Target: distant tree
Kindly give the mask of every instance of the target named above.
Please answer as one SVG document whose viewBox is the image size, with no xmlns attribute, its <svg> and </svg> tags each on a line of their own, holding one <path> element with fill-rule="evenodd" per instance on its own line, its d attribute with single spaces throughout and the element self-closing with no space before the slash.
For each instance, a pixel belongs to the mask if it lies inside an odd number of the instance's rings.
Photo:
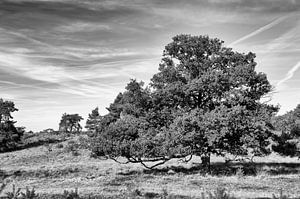
<svg viewBox="0 0 300 199">
<path fill-rule="evenodd" d="M 273 122 L 275 127 L 275 129 L 278 133 L 274 135 L 275 144 L 272 145 L 272 149 L 282 155 L 290 156 L 293 157 L 295 156 L 300 158 L 300 104 L 298 104 L 296 108 L 294 110 L 290 111 L 283 115 L 277 116 L 275 117 Z"/>
<path fill-rule="evenodd" d="M 99 126 L 101 122 L 102 118 L 102 117 L 99 113 L 98 107 L 97 107 L 93 110 L 92 111 L 90 115 L 89 113 L 88 119 L 87 119 L 85 128 L 91 133 L 92 133 L 92 134 L 96 132 L 98 128 L 100 128 Z"/>
<path fill-rule="evenodd" d="M 28 135 L 31 135 L 35 133 L 31 130 L 24 132 Z"/>
<path fill-rule="evenodd" d="M 146 166 L 145 162 L 159 162 L 147 168 L 152 168 L 174 158 L 185 158 L 193 155 L 200 156 L 209 164 L 209 158 L 211 154 L 224 156 L 230 154 L 242 156 L 253 155 L 264 155 L 270 152 L 266 149 L 269 144 L 268 139 L 272 132 L 271 118 L 277 112 L 278 108 L 261 102 L 263 98 L 273 89 L 265 74 L 255 72 L 255 54 L 250 52 L 246 54 L 235 52 L 223 46 L 223 42 L 218 39 L 211 39 L 207 36 L 178 35 L 174 37 L 172 42 L 166 46 L 158 73 L 153 76 L 149 88 L 144 88 L 142 83 L 132 80 L 128 84 L 125 92 L 120 93 L 108 109 L 109 113 L 104 116 L 106 122 L 102 122 L 103 127 L 98 133 L 99 141 L 94 146 L 99 155 L 103 155 L 115 159 L 120 156 L 126 157 L 129 162 L 138 162 Z"/>
<path fill-rule="evenodd" d="M 69 134 L 76 133 L 80 132 L 82 128 L 80 124 L 80 121 L 84 119 L 79 115 L 77 114 L 68 114 L 64 113 L 62 116 L 61 120 L 59 124 L 59 130 L 60 132 L 64 132 Z"/>
<path fill-rule="evenodd" d="M 46 128 L 48 129 L 45 129 L 39 132 L 42 133 L 51 133 L 49 134 L 54 133 L 55 133 L 55 130 L 51 128 Z"/>
<path fill-rule="evenodd" d="M 9 101 L 5 101 L 2 99 L 0 99 L 0 152 L 9 151 L 7 150 L 12 150 L 17 147 L 18 142 L 19 143 L 24 132 L 24 128 L 16 128 L 14 124 L 16 122 L 12 120 L 13 118 L 11 115 L 12 112 L 18 111 L 13 102 Z"/>
</svg>

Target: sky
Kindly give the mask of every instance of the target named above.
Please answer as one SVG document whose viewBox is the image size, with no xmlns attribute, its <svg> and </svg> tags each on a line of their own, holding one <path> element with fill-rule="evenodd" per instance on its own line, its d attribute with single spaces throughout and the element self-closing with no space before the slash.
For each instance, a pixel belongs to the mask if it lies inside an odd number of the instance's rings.
<svg viewBox="0 0 300 199">
<path fill-rule="evenodd" d="M 250 51 L 256 53 L 257 71 L 266 73 L 270 83 L 275 87 L 269 103 L 281 105 L 280 115 L 296 107 L 300 102 L 300 0 L 188 0 L 184 1 L 174 0 L 0 0 L 0 98 L 13 101 L 20 111 L 12 113 L 17 126 L 25 126 L 27 130 L 38 131 L 49 128 L 58 129 L 58 125 L 63 113 L 78 113 L 86 119 L 91 110 L 98 106 L 101 114 L 106 114 L 106 109 L 120 91 L 121 93 L 131 78 L 149 83 L 150 78 L 157 72 L 164 46 L 171 42 L 172 37 L 178 34 L 208 35 L 212 38 L 216 37 L 224 41 L 224 45 L 232 48 L 236 51 L 246 53 Z"/>
</svg>

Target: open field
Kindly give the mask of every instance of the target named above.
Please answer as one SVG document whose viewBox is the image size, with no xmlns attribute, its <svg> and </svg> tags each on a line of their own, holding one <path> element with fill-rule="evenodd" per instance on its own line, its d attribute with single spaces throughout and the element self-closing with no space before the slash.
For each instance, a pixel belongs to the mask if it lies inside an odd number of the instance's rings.
<svg viewBox="0 0 300 199">
<path fill-rule="evenodd" d="M 52 144 L 52 152 L 43 146 L 12 152 L 0 154 L 2 179 L 10 183 L 5 190 L 10 190 L 13 184 L 20 188 L 33 187 L 40 193 L 61 193 L 65 190 L 74 190 L 74 188 L 78 188 L 80 194 L 99 194 L 107 196 L 117 195 L 134 190 L 138 190 L 144 193 L 161 193 L 167 190 L 168 194 L 195 197 L 200 196 L 202 192 L 209 190 L 214 190 L 219 187 L 224 187 L 235 196 L 245 198 L 272 197 L 272 194 L 278 194 L 281 188 L 285 194 L 291 197 L 300 196 L 300 162 L 294 158 L 284 158 L 274 155 L 264 158 L 256 158 L 255 172 L 251 172 L 252 165 L 247 165 L 246 169 L 238 174 L 235 174 L 236 170 L 240 165 L 232 165 L 226 168 L 219 158 L 213 158 L 214 163 L 212 169 L 213 175 L 206 175 L 201 171 L 200 160 L 196 158 L 192 159 L 189 163 L 181 163 L 176 160 L 171 161 L 165 165 L 161 166 L 159 171 L 152 171 L 146 170 L 138 164 L 132 164 L 122 165 L 109 160 L 102 160 L 90 158 L 88 151 L 80 150 L 78 156 L 74 156 L 70 153 L 66 153 L 64 148 L 58 148 L 56 144 Z M 243 175 L 243 173 L 248 173 L 251 175 Z"/>
</svg>

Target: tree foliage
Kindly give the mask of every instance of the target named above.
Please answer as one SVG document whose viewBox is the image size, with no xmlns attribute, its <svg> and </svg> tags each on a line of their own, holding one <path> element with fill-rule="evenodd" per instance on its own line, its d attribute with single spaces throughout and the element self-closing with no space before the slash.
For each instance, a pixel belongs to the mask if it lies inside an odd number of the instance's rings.
<svg viewBox="0 0 300 199">
<path fill-rule="evenodd" d="M 91 133 L 93 134 L 98 130 L 96 129 L 100 128 L 100 125 L 99 125 L 102 119 L 102 117 L 99 113 L 98 107 L 97 107 L 93 110 L 92 111 L 90 115 L 89 113 L 88 119 L 87 119 L 85 128 Z"/>
<path fill-rule="evenodd" d="M 272 145 L 272 149 L 282 155 L 292 156 L 293 157 L 295 156 L 300 158 L 300 104 L 298 104 L 296 108 L 293 110 L 286 113 L 286 114 L 274 117 L 274 121 L 273 121 L 277 134 L 274 135 L 275 141 L 276 143 Z"/>
<path fill-rule="evenodd" d="M 62 116 L 61 120 L 59 124 L 59 128 L 60 132 L 68 133 L 69 134 L 76 133 L 80 132 L 82 128 L 80 124 L 80 121 L 84 119 L 79 115 L 77 114 L 68 114 L 64 113 Z"/>
<path fill-rule="evenodd" d="M 14 149 L 20 141 L 22 136 L 24 132 L 24 128 L 16 128 L 15 125 L 15 121 L 11 120 L 14 118 L 10 114 L 18 110 L 19 109 L 15 108 L 15 104 L 11 101 L 6 101 L 2 99 L 0 99 L 0 152 L 8 151 Z"/>
<path fill-rule="evenodd" d="M 278 108 L 261 102 L 263 97 L 270 92 L 272 88 L 265 74 L 256 72 L 255 54 L 250 52 L 246 54 L 235 52 L 231 49 L 223 46 L 223 42 L 218 39 L 212 39 L 207 36 L 178 35 L 174 37 L 172 42 L 165 47 L 162 60 L 159 66 L 159 72 L 152 77 L 149 87 L 144 87 L 143 83 L 132 79 L 128 84 L 125 92 L 119 94 L 115 100 L 108 108 L 109 113 L 103 117 L 100 123 L 101 128 L 97 132 L 98 138 L 94 145 L 94 152 L 115 159 L 120 156 L 126 157 L 129 162 L 139 162 L 146 166 L 145 162 L 159 161 L 154 167 L 173 158 L 182 158 L 194 155 L 208 157 L 212 154 L 225 156 L 226 154 L 241 155 L 263 155 L 269 153 L 266 148 L 269 143 L 268 138 L 271 132 L 271 117 Z"/>
</svg>

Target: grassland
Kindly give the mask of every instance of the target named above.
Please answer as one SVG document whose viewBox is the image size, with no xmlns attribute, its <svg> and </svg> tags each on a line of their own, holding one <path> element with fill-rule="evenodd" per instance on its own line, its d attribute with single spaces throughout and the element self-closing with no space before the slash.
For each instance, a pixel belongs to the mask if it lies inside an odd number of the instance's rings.
<svg viewBox="0 0 300 199">
<path fill-rule="evenodd" d="M 150 171 L 137 164 L 130 164 L 122 165 L 110 160 L 102 160 L 90 158 L 88 150 L 81 150 L 75 156 L 65 150 L 67 143 L 63 142 L 63 146 L 56 143 L 51 145 L 51 151 L 48 147 L 40 146 L 7 153 L 0 154 L 0 179 L 4 180 L 10 184 L 5 188 L 9 191 L 14 183 L 19 188 L 34 187 L 38 193 L 61 193 L 65 190 L 71 190 L 77 187 L 80 194 L 99 194 L 107 196 L 111 196 L 118 195 L 135 190 L 145 193 L 159 194 L 166 191 L 170 194 L 193 197 L 199 197 L 201 193 L 210 190 L 214 190 L 219 187 L 224 187 L 236 197 L 247 198 L 271 198 L 273 193 L 279 193 L 281 189 L 284 190 L 284 194 L 294 197 L 300 196 L 300 162 L 295 158 L 284 158 L 272 153 L 269 157 L 255 159 L 255 164 L 248 164 L 244 165 L 236 164 L 225 166 L 221 158 L 213 158 L 212 174 L 208 175 L 202 172 L 199 159 L 195 158 L 188 163 L 182 163 L 175 160 L 169 162 L 165 165 L 161 166 L 158 171 Z M 245 169 L 237 169 L 243 167 Z"/>
</svg>

